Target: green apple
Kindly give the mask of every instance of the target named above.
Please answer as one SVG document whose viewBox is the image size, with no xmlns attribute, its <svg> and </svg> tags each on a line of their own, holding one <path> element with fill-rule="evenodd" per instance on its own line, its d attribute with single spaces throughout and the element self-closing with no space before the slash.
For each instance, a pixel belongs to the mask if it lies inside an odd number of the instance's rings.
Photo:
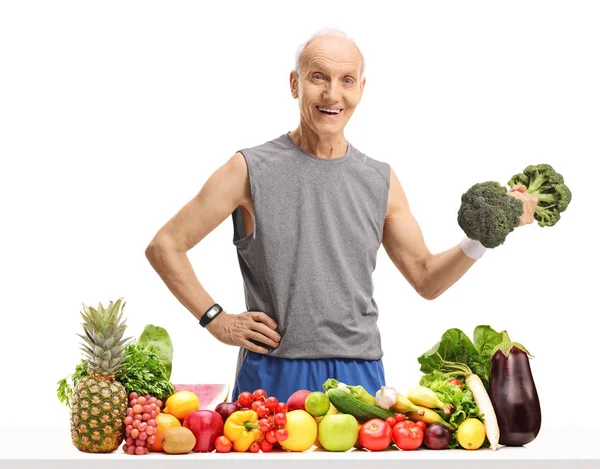
<svg viewBox="0 0 600 469">
<path fill-rule="evenodd" d="M 320 421 L 318 427 L 318 438 L 321 445 L 328 451 L 338 451 L 342 452 L 351 449 L 355 444 L 358 439 L 360 426 L 355 417 L 349 414 L 326 414 Z"/>
</svg>

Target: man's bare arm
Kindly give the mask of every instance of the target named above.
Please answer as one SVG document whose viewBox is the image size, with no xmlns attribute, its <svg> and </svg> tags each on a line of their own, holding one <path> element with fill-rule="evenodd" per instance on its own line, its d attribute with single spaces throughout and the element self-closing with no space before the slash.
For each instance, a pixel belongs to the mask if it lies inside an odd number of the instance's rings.
<svg viewBox="0 0 600 469">
<path fill-rule="evenodd" d="M 172 293 L 197 319 L 215 302 L 199 281 L 186 253 L 195 246 L 226 219 L 235 209 L 250 198 L 250 191 L 246 163 L 241 153 L 237 153 L 209 177 L 197 195 L 160 229 L 146 249 L 146 257 Z M 250 338 L 276 348 L 281 337 L 275 332 L 277 325 L 274 320 L 263 312 L 248 312 L 233 315 L 223 311 L 206 327 L 218 340 L 231 345 L 239 345 L 260 353 L 266 353 L 267 350 L 249 341 Z"/>
<path fill-rule="evenodd" d="M 435 255 L 430 252 L 426 245 L 420 228 L 410 209 L 405 193 L 394 171 L 391 168 L 388 203 L 382 243 L 388 255 L 397 268 L 420 295 L 429 300 L 435 299 L 445 291 L 464 275 L 476 261 L 464 254 L 459 244 L 445 251 Z"/>
<path fill-rule="evenodd" d="M 387 210 L 382 243 L 392 261 L 417 292 L 425 298 L 431 300 L 438 297 L 464 275 L 476 261 L 465 254 L 462 249 L 460 243 L 445 251 L 434 255 L 429 251 L 424 241 L 421 230 L 415 218 L 411 213 L 407 199 L 402 187 L 394 171 L 390 169 L 390 184 Z M 523 201 L 523 213 L 520 219 L 520 226 L 533 223 L 535 210 L 538 202 L 536 198 L 526 192 L 526 186 L 518 185 L 510 188 L 508 194 Z"/>
</svg>

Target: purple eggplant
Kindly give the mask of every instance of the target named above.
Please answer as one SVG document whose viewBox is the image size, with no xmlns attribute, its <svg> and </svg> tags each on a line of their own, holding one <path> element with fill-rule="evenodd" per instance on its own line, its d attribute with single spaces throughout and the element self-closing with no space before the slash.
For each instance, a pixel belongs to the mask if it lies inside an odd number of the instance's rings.
<svg viewBox="0 0 600 469">
<path fill-rule="evenodd" d="M 508 446 L 521 446 L 531 442 L 537 437 L 541 426 L 541 411 L 539 399 L 529 363 L 529 352 L 520 344 L 510 341 L 507 333 L 503 330 L 502 335 L 503 339 L 492 354 L 489 384 L 489 394 L 498 422 L 500 434 L 499 443 Z"/>
</svg>

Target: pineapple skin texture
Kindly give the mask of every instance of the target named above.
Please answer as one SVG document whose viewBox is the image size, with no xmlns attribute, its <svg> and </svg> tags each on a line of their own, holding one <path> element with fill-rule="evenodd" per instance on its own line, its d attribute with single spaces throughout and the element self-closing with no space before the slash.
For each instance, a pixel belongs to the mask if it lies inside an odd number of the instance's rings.
<svg viewBox="0 0 600 469">
<path fill-rule="evenodd" d="M 71 433 L 73 445 L 82 452 L 97 453 L 110 453 L 116 450 L 124 439 L 125 435 L 125 428 L 124 421 L 128 400 L 127 394 L 124 386 L 116 381 L 108 381 L 88 376 L 81 379 L 74 390 L 71 405 Z"/>
</svg>

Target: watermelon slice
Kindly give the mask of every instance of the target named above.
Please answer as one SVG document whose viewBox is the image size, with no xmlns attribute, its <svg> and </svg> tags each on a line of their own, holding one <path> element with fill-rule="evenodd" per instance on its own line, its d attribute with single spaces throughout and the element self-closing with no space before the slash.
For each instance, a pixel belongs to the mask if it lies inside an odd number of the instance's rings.
<svg viewBox="0 0 600 469">
<path fill-rule="evenodd" d="M 215 410 L 218 404 L 226 401 L 229 395 L 230 385 L 228 384 L 175 384 L 175 392 L 184 391 L 190 391 L 198 396 L 200 404 L 200 410 Z"/>
</svg>

